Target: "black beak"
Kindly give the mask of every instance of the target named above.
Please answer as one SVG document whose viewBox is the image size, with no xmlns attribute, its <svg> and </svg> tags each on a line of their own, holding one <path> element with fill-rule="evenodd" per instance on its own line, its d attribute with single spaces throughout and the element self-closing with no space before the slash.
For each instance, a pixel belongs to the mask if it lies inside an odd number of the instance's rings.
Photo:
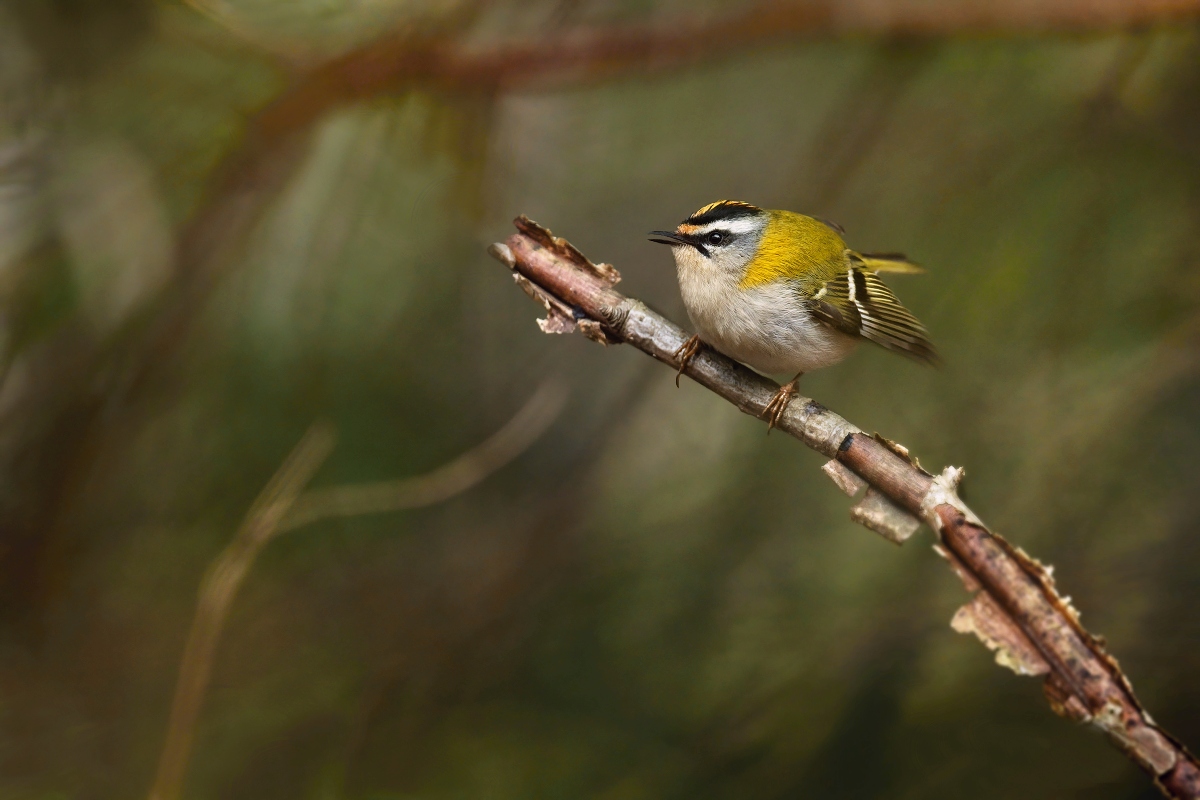
<svg viewBox="0 0 1200 800">
<path fill-rule="evenodd" d="M 709 254 L 707 249 L 693 237 L 681 235 L 674 232 L 662 231 L 651 231 L 650 235 L 664 238 L 651 238 L 650 241 L 673 246 L 684 245 L 694 247 L 704 256 L 708 258 Z"/>
<path fill-rule="evenodd" d="M 661 238 L 651 238 L 650 241 L 671 246 L 680 245 L 689 245 L 692 243 L 672 231 L 650 231 L 651 237 L 663 237 Z"/>
</svg>

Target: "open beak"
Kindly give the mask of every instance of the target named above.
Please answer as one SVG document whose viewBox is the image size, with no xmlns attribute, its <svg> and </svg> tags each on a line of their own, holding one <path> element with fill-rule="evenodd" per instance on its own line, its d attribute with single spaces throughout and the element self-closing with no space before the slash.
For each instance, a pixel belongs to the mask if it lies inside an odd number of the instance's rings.
<svg viewBox="0 0 1200 800">
<path fill-rule="evenodd" d="M 660 238 L 651 238 L 650 241 L 671 246 L 682 245 L 691 245 L 692 243 L 674 232 L 668 231 L 651 231 L 649 235 L 653 237 L 662 237 Z"/>
</svg>

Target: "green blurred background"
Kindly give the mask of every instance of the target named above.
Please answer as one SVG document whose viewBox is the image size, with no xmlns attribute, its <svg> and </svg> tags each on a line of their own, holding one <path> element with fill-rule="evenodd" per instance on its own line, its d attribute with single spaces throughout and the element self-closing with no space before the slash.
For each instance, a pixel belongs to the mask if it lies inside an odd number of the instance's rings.
<svg viewBox="0 0 1200 800">
<path fill-rule="evenodd" d="M 685 321 L 668 253 L 644 237 L 723 197 L 837 219 L 858 249 L 907 251 L 930 274 L 891 282 L 939 341 L 947 364 L 936 372 L 866 347 L 841 366 L 805 377 L 801 389 L 862 427 L 905 443 L 930 467 L 966 465 L 965 499 L 1000 532 L 1050 564 L 1092 631 L 1104 635 L 1157 722 L 1196 748 L 1200 732 L 1200 27 L 1185 18 L 1096 23 L 1085 0 L 1047 3 L 1079 12 L 1051 27 L 1020 17 L 1033 6 L 975 2 L 829 2 L 808 29 L 720 47 L 720 26 L 752 7 L 649 0 L 193 0 L 9 0 L 0 18 L 0 798 L 129 798 L 150 792 L 200 580 L 284 458 L 314 420 L 332 421 L 340 437 L 313 488 L 420 475 L 468 451 L 506 423 L 548 377 L 569 390 L 568 401 L 535 444 L 476 486 L 429 508 L 327 520 L 284 535 L 265 549 L 232 604 L 194 736 L 184 798 L 1153 798 L 1151 783 L 1102 738 L 1049 712 L 1037 681 L 1015 677 L 947 623 L 967 595 L 922 534 L 900 549 L 848 521 L 848 502 L 818 470 L 821 459 L 636 352 L 538 332 L 534 307 L 484 251 L 523 212 L 623 272 L 622 289 Z M 515 80 L 439 79 L 435 65 L 366 91 L 312 78 L 334 59 L 371 65 L 371 43 L 390 36 L 389 53 L 430 46 L 466 53 L 616 30 L 678 36 L 690 26 L 719 34 L 702 52 L 647 52 L 605 69 L 573 68 Z"/>
</svg>

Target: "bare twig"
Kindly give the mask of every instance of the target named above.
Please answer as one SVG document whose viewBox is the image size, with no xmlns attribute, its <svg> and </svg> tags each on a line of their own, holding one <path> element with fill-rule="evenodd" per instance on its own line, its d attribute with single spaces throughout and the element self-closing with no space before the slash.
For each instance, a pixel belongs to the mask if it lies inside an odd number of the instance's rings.
<svg viewBox="0 0 1200 800">
<path fill-rule="evenodd" d="M 962 470 L 951 467 L 936 477 L 922 470 L 905 449 L 878 436 L 869 436 L 810 398 L 797 397 L 776 426 L 831 459 L 825 470 L 848 495 L 868 488 L 852 517 L 900 543 L 924 520 L 939 537 L 938 548 L 974 596 L 953 618 L 954 629 L 972 632 L 997 653 L 997 661 L 1021 674 L 1042 675 L 1049 705 L 1060 715 L 1095 725 L 1148 774 L 1167 797 L 1185 800 L 1200 799 L 1200 762 L 1150 718 L 1135 697 L 1131 685 L 1103 644 L 1081 626 L 1077 612 L 1056 588 L 1047 568 L 986 528 L 956 495 Z M 489 251 L 514 271 L 516 282 L 548 311 L 540 326 L 549 333 L 577 329 L 599 342 L 626 342 L 676 369 L 675 353 L 688 338 L 684 331 L 639 302 L 612 289 L 620 277 L 611 266 L 592 264 L 574 247 L 522 216 L 515 221 L 519 232 Z M 705 347 L 683 371 L 748 414 L 760 416 L 779 385 Z"/>
<path fill-rule="evenodd" d="M 214 560 L 201 583 L 196 612 L 181 661 L 180 672 L 169 718 L 168 728 L 150 800 L 175 800 L 180 796 L 196 726 L 212 670 L 215 653 L 231 606 L 257 555 L 275 536 L 322 519 L 420 507 L 438 503 L 469 489 L 525 451 L 556 419 L 566 401 L 567 387 L 557 380 L 547 380 L 504 427 L 466 454 L 420 477 L 362 485 L 339 486 L 300 494 L 333 447 L 334 437 L 331 427 L 316 424 L 298 444 L 255 501 L 230 545 Z"/>
</svg>

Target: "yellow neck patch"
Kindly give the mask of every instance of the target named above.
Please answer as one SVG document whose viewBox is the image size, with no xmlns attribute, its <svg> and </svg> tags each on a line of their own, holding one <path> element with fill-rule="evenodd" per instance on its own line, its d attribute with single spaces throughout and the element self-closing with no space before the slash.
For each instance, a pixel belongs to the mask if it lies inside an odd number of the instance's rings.
<svg viewBox="0 0 1200 800">
<path fill-rule="evenodd" d="M 787 211 L 772 210 L 756 254 L 748 264 L 740 282 L 740 288 L 747 289 L 785 280 L 800 281 L 805 284 L 817 285 L 831 278 L 845 268 L 845 242 L 833 229 L 816 219 Z"/>
</svg>

